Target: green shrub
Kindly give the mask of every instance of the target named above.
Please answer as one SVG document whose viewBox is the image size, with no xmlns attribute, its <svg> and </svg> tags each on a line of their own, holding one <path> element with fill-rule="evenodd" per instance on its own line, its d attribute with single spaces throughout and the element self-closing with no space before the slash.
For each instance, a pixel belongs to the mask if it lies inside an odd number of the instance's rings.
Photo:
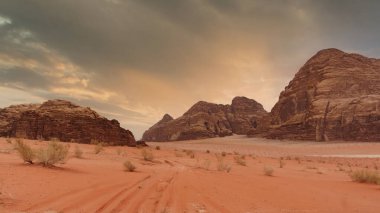
<svg viewBox="0 0 380 213">
<path fill-rule="evenodd" d="M 127 160 L 127 162 L 126 160 L 123 164 L 125 172 L 126 171 L 130 172 L 134 172 L 136 168 L 132 163 L 133 162 L 131 162 Z"/>
<path fill-rule="evenodd" d="M 23 142 L 21 139 L 16 139 L 15 148 L 19 154 L 20 156 L 24 161 L 25 162 L 32 164 L 35 157 L 35 154 L 31 147 Z"/>
<path fill-rule="evenodd" d="M 36 153 L 36 156 L 38 160 L 43 166 L 47 166 L 49 167 L 54 165 L 60 162 L 61 163 L 65 162 L 67 158 L 69 150 L 69 146 L 61 144 L 55 141 L 48 143 L 47 148 L 43 148 L 39 149 Z"/>
<path fill-rule="evenodd" d="M 380 176 L 377 172 L 373 171 L 365 170 L 356 170 L 358 171 L 354 171 L 349 174 L 352 180 L 356 182 L 362 183 L 379 184 L 380 186 Z"/>
</svg>

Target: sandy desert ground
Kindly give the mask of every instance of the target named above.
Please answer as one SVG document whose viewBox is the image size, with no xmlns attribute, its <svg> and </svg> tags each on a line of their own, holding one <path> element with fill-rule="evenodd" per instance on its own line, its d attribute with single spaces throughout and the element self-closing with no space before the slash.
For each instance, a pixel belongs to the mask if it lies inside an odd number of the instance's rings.
<svg viewBox="0 0 380 213">
<path fill-rule="evenodd" d="M 94 154 L 94 145 L 71 144 L 69 154 L 73 154 L 76 145 L 84 152 L 82 159 L 71 157 L 64 163 L 55 168 L 45 168 L 39 165 L 24 164 L 12 146 L 4 138 L 0 138 L 0 212 L 142 212 L 146 213 L 181 212 L 224 212 L 239 213 L 258 212 L 263 213 L 286 212 L 380 212 L 380 185 L 353 183 L 348 175 L 349 171 L 360 169 L 377 170 L 380 166 L 380 143 L 348 143 L 344 142 L 330 143 L 275 141 L 260 139 L 251 139 L 240 136 L 181 142 L 149 143 L 154 158 L 152 162 L 142 160 L 141 149 L 128 147 L 105 147 L 103 152 Z M 129 159 L 137 168 L 135 172 L 125 172 L 122 163 Z M 34 148 L 44 146 L 45 142 L 24 140 Z M 244 155 L 246 166 L 238 165 L 233 158 Z M 217 167 L 222 164 L 232 169 L 228 172 L 218 171 Z M 273 176 L 265 176 L 264 168 L 273 168 Z M 219 164 L 215 155 L 226 151 L 226 157 L 219 157 Z M 160 150 L 156 150 L 155 146 L 160 146 Z"/>
</svg>

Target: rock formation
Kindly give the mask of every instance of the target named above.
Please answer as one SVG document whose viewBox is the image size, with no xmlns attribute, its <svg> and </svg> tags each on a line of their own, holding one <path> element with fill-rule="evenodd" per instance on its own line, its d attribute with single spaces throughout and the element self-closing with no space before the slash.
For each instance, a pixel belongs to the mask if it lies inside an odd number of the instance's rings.
<svg viewBox="0 0 380 213">
<path fill-rule="evenodd" d="M 192 106 L 184 115 L 174 120 L 170 115 L 165 115 L 162 120 L 161 120 L 144 133 L 143 140 L 148 141 L 171 141 L 184 140 L 219 137 L 235 134 L 246 134 L 250 129 L 255 128 L 261 124 L 257 123 L 259 119 L 267 114 L 262 105 L 258 103 L 254 100 L 243 97 L 235 97 L 230 105 L 215 104 L 201 101 Z"/>
<path fill-rule="evenodd" d="M 270 124 L 264 135 L 269 138 L 279 138 L 323 141 L 332 140 L 380 141 L 380 60 L 368 58 L 357 54 L 348 54 L 336 49 L 326 49 L 319 52 L 310 59 L 307 62 L 299 71 L 294 78 L 280 95 L 279 99 L 271 111 L 270 116 Z M 260 132 L 251 131 L 249 134 L 253 135 Z"/>
<path fill-rule="evenodd" d="M 33 139 L 39 139 L 48 140 L 52 138 L 56 138 L 64 142 L 68 142 L 73 141 L 81 143 L 89 143 L 94 140 L 110 144 L 121 145 L 135 146 L 136 143 L 133 134 L 128 130 L 121 128 L 118 120 L 109 120 L 101 116 L 94 111 L 87 107 L 82 107 L 75 105 L 70 102 L 62 100 L 50 100 L 42 104 L 22 105 L 11 106 L 0 110 L 0 136 L 5 137 L 15 137 Z"/>
</svg>

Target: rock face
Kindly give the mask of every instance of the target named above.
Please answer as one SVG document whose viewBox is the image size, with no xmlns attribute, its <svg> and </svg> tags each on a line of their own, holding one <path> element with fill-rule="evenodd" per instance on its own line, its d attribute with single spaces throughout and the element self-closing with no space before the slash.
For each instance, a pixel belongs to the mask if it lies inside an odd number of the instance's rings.
<svg viewBox="0 0 380 213">
<path fill-rule="evenodd" d="M 81 143 L 89 143 L 93 140 L 110 144 L 121 145 L 135 146 L 136 143 L 133 134 L 128 130 L 121 128 L 118 120 L 109 120 L 101 116 L 94 111 L 87 107 L 82 107 L 75 105 L 70 102 L 62 100 L 50 100 L 40 105 L 39 104 L 29 105 L 21 105 L 11 106 L 0 110 L 0 136 L 7 137 L 16 137 L 32 139 L 41 139 L 48 140 L 52 138 L 57 138 L 61 141 L 66 142 L 73 141 Z"/>
<path fill-rule="evenodd" d="M 327 49 L 319 52 L 309 60 L 299 71 L 294 78 L 280 95 L 279 99 L 273 108 L 270 114 L 270 125 L 267 130 L 266 137 L 323 141 L 334 140 L 380 141 L 380 60 L 368 58 L 357 54 L 348 54 L 336 49 Z M 254 130 L 251 134 L 255 134 Z"/>
<path fill-rule="evenodd" d="M 267 114 L 262 105 L 251 99 L 243 97 L 235 97 L 230 105 L 215 104 L 201 101 L 192 106 L 184 115 L 174 120 L 170 115 L 165 115 L 162 120 L 161 120 L 144 133 L 143 140 L 148 141 L 169 141 L 186 140 L 206 138 L 219 137 L 235 134 L 246 134 L 251 129 L 259 126 L 258 120 Z"/>
</svg>

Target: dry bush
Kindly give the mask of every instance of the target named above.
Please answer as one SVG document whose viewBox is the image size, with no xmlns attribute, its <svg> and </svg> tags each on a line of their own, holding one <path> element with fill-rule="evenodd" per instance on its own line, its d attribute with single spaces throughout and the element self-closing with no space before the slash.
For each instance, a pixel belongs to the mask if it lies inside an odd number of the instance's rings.
<svg viewBox="0 0 380 213">
<path fill-rule="evenodd" d="M 206 150 L 206 153 L 210 153 L 210 150 Z"/>
<path fill-rule="evenodd" d="M 126 160 L 123 164 L 125 172 L 126 171 L 130 172 L 134 172 L 136 168 L 137 167 L 133 165 L 132 162 L 131 162 L 127 160 L 127 162 Z"/>
<path fill-rule="evenodd" d="M 6 138 L 6 142 L 9 144 L 12 144 L 12 139 L 10 138 Z"/>
<path fill-rule="evenodd" d="M 175 151 L 175 156 L 178 157 L 183 157 L 183 154 L 181 152 L 177 151 Z"/>
<path fill-rule="evenodd" d="M 74 155 L 74 157 L 78 158 L 82 158 L 83 152 L 79 147 L 80 146 L 75 146 Z"/>
<path fill-rule="evenodd" d="M 143 157 L 144 160 L 147 161 L 153 161 L 154 157 L 152 152 L 150 150 L 146 149 L 142 149 L 141 153 Z"/>
<path fill-rule="evenodd" d="M 354 171 L 349 174 L 352 180 L 356 182 L 362 183 L 379 184 L 380 186 L 380 176 L 377 172 L 368 170 L 356 170 L 358 171 Z"/>
<path fill-rule="evenodd" d="M 23 142 L 21 139 L 16 139 L 15 146 L 15 151 L 16 149 L 22 159 L 26 162 L 32 164 L 35 157 L 35 154 L 31 147 Z"/>
<path fill-rule="evenodd" d="M 221 154 L 224 158 L 227 154 L 227 153 L 223 151 Z"/>
<path fill-rule="evenodd" d="M 121 155 L 122 151 L 122 149 L 121 148 L 117 148 L 116 150 L 116 154 L 119 155 Z"/>
<path fill-rule="evenodd" d="M 264 170 L 264 175 L 269 176 L 273 176 L 274 170 L 272 167 L 265 166 L 263 170 Z"/>
<path fill-rule="evenodd" d="M 246 163 L 244 158 L 246 157 L 242 156 L 238 155 L 239 156 L 234 156 L 234 159 L 236 163 L 242 166 L 246 166 Z"/>
<path fill-rule="evenodd" d="M 285 162 L 281 159 L 279 161 L 279 168 L 283 168 L 285 166 Z"/>
<path fill-rule="evenodd" d="M 67 145 L 59 144 L 58 142 L 54 141 L 53 142 L 49 142 L 47 148 L 43 149 L 44 148 L 39 149 L 36 153 L 36 156 L 39 162 L 44 166 L 49 166 L 47 167 L 53 166 L 58 163 L 64 163 L 67 158 L 69 150 L 69 146 Z"/>
<path fill-rule="evenodd" d="M 187 155 L 191 158 L 195 158 L 195 155 L 193 151 L 191 150 L 187 150 L 185 151 L 186 155 Z"/>
<path fill-rule="evenodd" d="M 94 148 L 94 153 L 97 154 L 98 154 L 104 150 L 103 145 L 102 143 L 98 143 Z"/>
<path fill-rule="evenodd" d="M 211 163 L 212 162 L 208 159 L 205 159 L 202 164 L 201 167 L 202 168 L 206 170 L 209 170 Z"/>
<path fill-rule="evenodd" d="M 161 149 L 160 146 L 156 146 L 155 148 L 156 150 L 160 150 Z"/>
<path fill-rule="evenodd" d="M 221 155 L 216 155 L 217 161 L 217 170 L 220 171 L 226 171 L 228 173 L 230 172 L 232 168 L 231 167 L 230 165 L 224 163 L 224 159 L 223 157 L 225 156 Z"/>
</svg>

